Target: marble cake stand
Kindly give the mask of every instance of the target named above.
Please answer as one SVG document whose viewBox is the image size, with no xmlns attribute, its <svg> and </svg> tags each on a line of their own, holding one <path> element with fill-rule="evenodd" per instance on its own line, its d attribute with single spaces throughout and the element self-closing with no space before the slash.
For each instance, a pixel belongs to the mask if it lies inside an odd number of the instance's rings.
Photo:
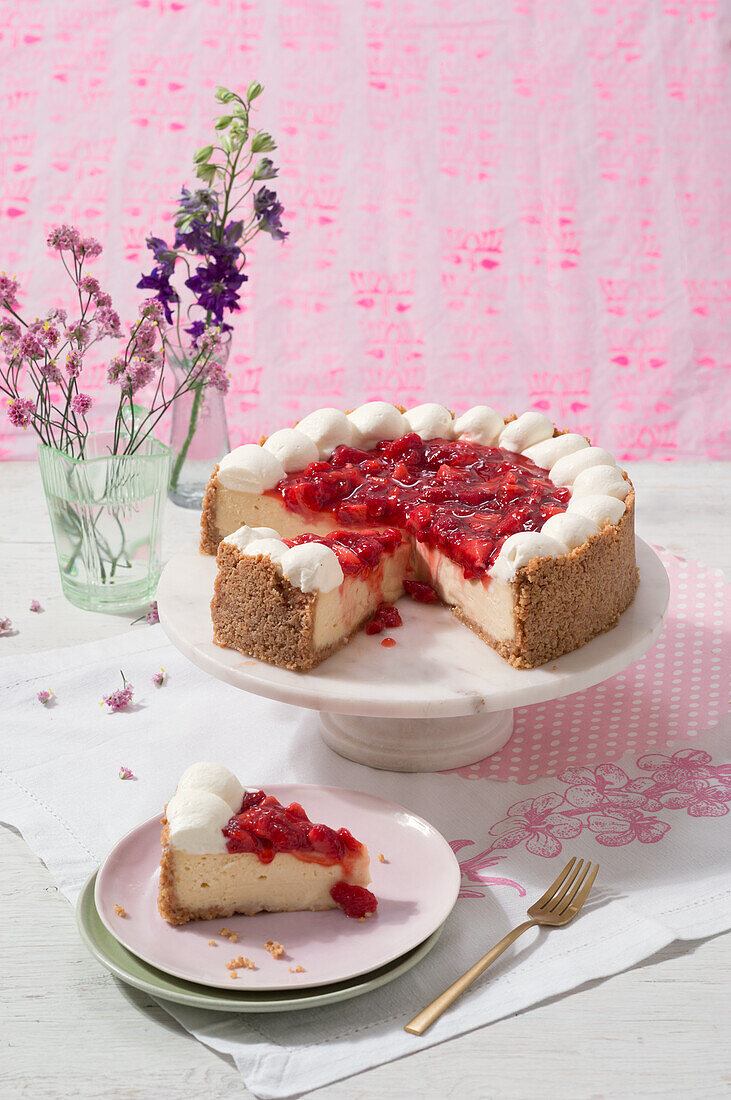
<svg viewBox="0 0 731 1100">
<path fill-rule="evenodd" d="M 209 606 L 215 575 L 215 559 L 192 550 L 178 553 L 165 567 L 157 590 L 161 624 L 173 644 L 198 667 L 227 683 L 262 696 L 320 711 L 322 738 L 335 752 L 362 764 L 394 771 L 433 771 L 459 767 L 479 760 L 501 749 L 513 732 L 513 708 L 562 697 L 598 684 L 633 664 L 650 648 L 659 635 L 668 606 L 669 581 L 660 559 L 648 545 L 637 539 L 637 558 L 641 580 L 635 599 L 616 628 L 553 663 L 531 670 L 515 670 L 452 616 L 446 608 L 403 600 L 399 603 L 404 625 L 391 634 L 398 644 L 388 649 L 379 644 L 381 637 L 359 633 L 349 645 L 309 673 L 289 672 L 213 644 Z"/>
</svg>

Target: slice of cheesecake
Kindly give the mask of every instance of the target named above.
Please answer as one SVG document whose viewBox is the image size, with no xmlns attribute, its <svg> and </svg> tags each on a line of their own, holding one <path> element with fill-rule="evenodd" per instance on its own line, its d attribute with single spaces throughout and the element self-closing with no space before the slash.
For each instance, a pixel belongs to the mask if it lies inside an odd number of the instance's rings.
<svg viewBox="0 0 731 1100">
<path fill-rule="evenodd" d="M 364 531 L 336 531 L 327 535 L 304 534 L 292 539 L 281 539 L 272 529 L 243 527 L 221 541 L 217 555 L 218 572 L 211 607 L 215 643 L 292 670 L 310 670 L 346 643 L 357 630 L 375 615 L 381 604 L 391 604 L 404 593 L 403 581 L 410 555 L 410 545 L 396 529 Z"/>
<path fill-rule="evenodd" d="M 190 766 L 183 774 L 163 816 L 161 868 L 158 905 L 162 917 L 174 925 L 241 914 L 252 915 L 260 911 L 281 912 L 342 908 L 348 916 L 359 917 L 374 914 L 378 902 L 366 888 L 370 881 L 368 849 L 345 828 L 336 829 L 310 821 L 303 807 L 296 802 L 286 806 L 262 791 L 245 790 L 233 774 L 218 764 L 203 762 Z"/>
</svg>

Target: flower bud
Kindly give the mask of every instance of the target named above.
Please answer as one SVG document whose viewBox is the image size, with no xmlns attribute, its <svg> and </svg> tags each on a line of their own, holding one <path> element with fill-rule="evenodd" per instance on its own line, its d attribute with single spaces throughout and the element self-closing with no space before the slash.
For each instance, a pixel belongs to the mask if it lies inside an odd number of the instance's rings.
<svg viewBox="0 0 731 1100">
<path fill-rule="evenodd" d="M 206 163 L 212 154 L 213 150 L 213 145 L 208 145 L 199 149 L 194 155 L 193 159 L 196 164 Z"/>
<path fill-rule="evenodd" d="M 215 123 L 215 129 L 219 131 L 226 129 L 230 124 L 232 120 L 232 115 L 224 115 L 219 118 Z"/>
<path fill-rule="evenodd" d="M 257 133 L 252 140 L 251 145 L 251 149 L 253 153 L 269 151 L 276 149 L 276 144 L 272 138 L 268 133 L 262 131 Z"/>
<path fill-rule="evenodd" d="M 258 81 L 254 81 L 249 86 L 247 90 L 246 97 L 249 103 L 262 94 L 263 88 Z"/>
<path fill-rule="evenodd" d="M 215 94 L 215 98 L 222 103 L 230 103 L 235 97 L 234 93 L 222 86 L 217 86 Z"/>
</svg>

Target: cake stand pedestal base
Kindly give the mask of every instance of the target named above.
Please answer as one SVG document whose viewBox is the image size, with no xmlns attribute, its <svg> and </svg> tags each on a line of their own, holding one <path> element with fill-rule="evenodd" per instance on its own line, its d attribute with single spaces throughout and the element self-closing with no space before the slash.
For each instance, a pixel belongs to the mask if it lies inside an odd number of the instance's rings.
<svg viewBox="0 0 731 1100">
<path fill-rule="evenodd" d="M 371 717 L 321 712 L 321 736 L 329 747 L 343 757 L 374 768 L 400 772 L 431 772 L 460 767 L 480 760 L 500 750 L 510 738 L 513 727 L 513 710 L 453 717 L 420 718 L 398 717 Z"/>
</svg>

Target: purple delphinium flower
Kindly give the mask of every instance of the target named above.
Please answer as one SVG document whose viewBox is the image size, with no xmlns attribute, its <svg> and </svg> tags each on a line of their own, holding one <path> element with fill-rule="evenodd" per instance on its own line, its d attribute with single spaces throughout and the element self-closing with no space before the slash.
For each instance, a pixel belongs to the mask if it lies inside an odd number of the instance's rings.
<svg viewBox="0 0 731 1100">
<path fill-rule="evenodd" d="M 185 285 L 195 293 L 198 304 L 211 313 L 217 322 L 222 322 L 224 309 L 239 310 L 237 289 L 249 279 L 243 272 L 239 272 L 230 256 L 220 254 L 209 266 L 197 266 L 195 274 L 186 280 Z"/>
<path fill-rule="evenodd" d="M 12 627 L 12 620 L 6 617 L 0 617 L 0 635 L 4 634 L 9 632 Z"/>
<path fill-rule="evenodd" d="M 32 400 L 23 398 L 8 403 L 8 416 L 12 424 L 17 427 L 27 428 L 31 421 L 35 410 L 35 406 Z"/>
<path fill-rule="evenodd" d="M 170 306 L 179 302 L 179 296 L 170 283 L 170 278 L 173 268 L 171 264 L 167 263 L 156 266 L 149 275 L 144 275 L 136 285 L 142 289 L 148 289 L 156 291 L 155 297 L 162 305 L 167 323 L 173 324 L 173 315 Z"/>
<path fill-rule="evenodd" d="M 123 683 L 123 687 L 113 692 L 109 695 L 103 697 L 101 705 L 107 705 L 111 711 L 117 711 L 126 708 L 132 701 L 134 692 L 133 685 L 127 682 L 122 671 L 121 673 Z"/>
<path fill-rule="evenodd" d="M 92 398 L 88 395 L 83 393 L 79 393 L 72 398 L 71 406 L 74 413 L 84 417 L 91 408 L 93 404 Z"/>
<path fill-rule="evenodd" d="M 165 671 L 162 667 L 159 672 L 153 675 L 152 681 L 155 686 L 160 687 L 166 682 L 166 675 Z"/>
<path fill-rule="evenodd" d="M 123 780 L 136 780 L 137 778 L 133 773 L 131 769 L 121 764 L 119 771 L 119 778 Z"/>
<path fill-rule="evenodd" d="M 39 613 L 43 611 L 43 609 L 40 603 L 37 599 L 32 599 L 30 603 L 29 610 L 35 613 Z"/>
<path fill-rule="evenodd" d="M 45 706 L 49 704 L 55 697 L 53 691 L 49 689 L 45 690 L 37 692 L 37 698 L 40 703 Z"/>
<path fill-rule="evenodd" d="M 259 222 L 259 228 L 268 233 L 276 240 L 284 240 L 288 235 L 288 231 L 281 230 L 281 218 L 284 208 L 277 198 L 276 192 L 269 190 L 263 186 L 254 196 L 254 212 Z"/>
</svg>

